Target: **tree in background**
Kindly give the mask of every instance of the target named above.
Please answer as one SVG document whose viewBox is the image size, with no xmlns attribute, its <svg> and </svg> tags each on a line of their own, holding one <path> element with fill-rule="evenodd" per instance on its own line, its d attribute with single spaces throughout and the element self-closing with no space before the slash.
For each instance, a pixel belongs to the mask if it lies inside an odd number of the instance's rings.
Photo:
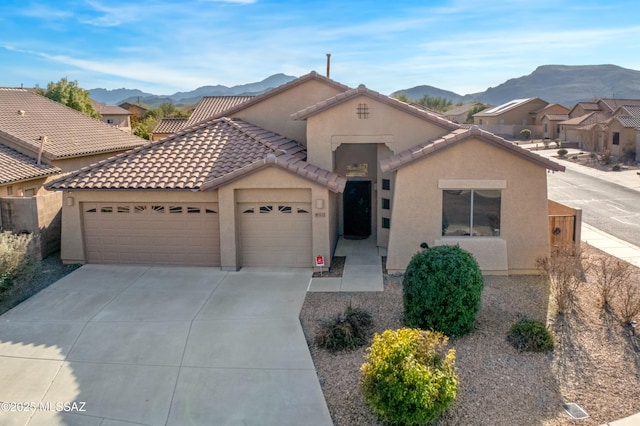
<svg viewBox="0 0 640 426">
<path fill-rule="evenodd" d="M 439 97 L 431 97 L 428 95 L 424 95 L 417 103 L 433 111 L 440 112 L 445 112 L 453 107 L 453 102 L 445 98 Z"/>
<path fill-rule="evenodd" d="M 158 124 L 162 118 L 184 118 L 189 117 L 190 113 L 188 111 L 169 102 L 167 102 L 149 110 L 142 119 L 138 120 L 132 117 L 132 131 L 134 135 L 145 139 L 150 140 L 154 129 Z"/>
<path fill-rule="evenodd" d="M 484 110 L 488 108 L 488 105 L 487 105 L 480 103 L 474 106 L 468 111 L 465 123 L 469 124 L 473 124 L 474 120 L 473 115 Z"/>
<path fill-rule="evenodd" d="M 419 100 L 415 101 L 411 99 L 404 93 L 393 94 L 393 97 L 403 102 L 424 107 L 433 111 L 440 112 L 445 112 L 453 107 L 453 102 L 445 98 L 437 97 L 430 97 L 429 95 L 425 95 Z"/>
<path fill-rule="evenodd" d="M 70 81 L 65 77 L 60 79 L 57 83 L 49 82 L 46 91 L 37 87 L 36 92 L 52 100 L 67 106 L 93 118 L 100 118 L 100 114 L 95 110 L 91 104 L 88 91 L 79 87 L 77 81 Z"/>
</svg>

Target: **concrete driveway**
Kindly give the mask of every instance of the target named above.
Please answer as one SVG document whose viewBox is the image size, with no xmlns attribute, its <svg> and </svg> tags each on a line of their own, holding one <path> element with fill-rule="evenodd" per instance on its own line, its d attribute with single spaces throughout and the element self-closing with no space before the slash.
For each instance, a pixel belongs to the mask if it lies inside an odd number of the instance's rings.
<svg viewBox="0 0 640 426">
<path fill-rule="evenodd" d="M 298 318 L 311 275 L 309 270 L 222 272 L 215 268 L 199 268 L 86 265 L 41 292 L 0 317 L 0 424 L 7 425 L 203 425 L 332 425 Z"/>
</svg>

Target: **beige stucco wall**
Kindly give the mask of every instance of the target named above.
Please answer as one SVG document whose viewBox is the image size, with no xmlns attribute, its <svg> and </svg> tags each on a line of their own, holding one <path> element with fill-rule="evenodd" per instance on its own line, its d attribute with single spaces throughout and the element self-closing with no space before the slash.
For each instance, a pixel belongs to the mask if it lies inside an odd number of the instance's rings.
<svg viewBox="0 0 640 426">
<path fill-rule="evenodd" d="M 307 119 L 307 143 L 308 161 L 327 170 L 334 170 L 334 151 L 342 144 L 385 144 L 396 153 L 422 142 L 433 139 L 448 133 L 448 131 L 425 120 L 406 113 L 389 105 L 379 102 L 365 96 L 359 96 L 333 108 L 314 115 Z M 356 113 L 359 103 L 366 103 L 369 108 L 369 117 L 361 120 Z"/>
<path fill-rule="evenodd" d="M 612 120 L 607 129 L 607 147 L 611 152 L 615 159 L 621 157 L 627 152 L 635 152 L 636 144 L 636 132 L 634 128 L 626 128 L 618 120 Z M 613 139 L 613 132 L 617 132 L 620 134 L 619 139 L 619 145 L 613 145 L 612 141 Z"/>
<path fill-rule="evenodd" d="M 234 114 L 232 118 L 239 118 L 251 123 L 292 139 L 306 146 L 307 133 L 305 121 L 291 119 L 290 115 L 332 97 L 341 92 L 337 88 L 316 80 L 309 80 L 284 92 L 273 96 L 264 100 L 258 104 L 250 106 Z"/>
<path fill-rule="evenodd" d="M 154 202 L 162 203 L 173 202 L 179 203 L 186 202 L 217 202 L 217 191 L 195 193 L 188 191 L 74 191 L 68 192 L 63 192 L 62 223 L 61 258 L 64 263 L 85 263 L 81 203 L 88 202 L 137 202 L 141 203 Z M 223 245 L 224 241 L 220 240 Z"/>
<path fill-rule="evenodd" d="M 489 242 L 484 245 L 478 236 L 471 246 L 477 257 L 486 257 L 487 252 L 499 249 L 500 245 L 490 240 L 504 239 L 506 247 L 506 261 L 509 273 L 530 273 L 536 270 L 535 263 L 538 258 L 548 254 L 549 247 L 546 172 L 544 168 L 477 139 L 471 139 L 397 170 L 393 202 L 393 211 L 388 250 L 387 268 L 391 271 L 403 271 L 414 253 L 418 251 L 421 243 L 425 242 L 432 246 L 438 241 L 448 239 L 441 236 L 442 208 L 442 191 L 439 187 L 439 182 L 446 179 L 471 181 L 466 184 L 477 187 L 503 185 L 501 211 L 501 237 L 484 237 Z M 489 271 L 486 265 L 480 264 L 485 272 L 506 272 L 502 271 Z"/>
<path fill-rule="evenodd" d="M 118 151 L 98 154 L 87 156 L 68 158 L 57 160 L 52 160 L 50 163 L 55 166 L 59 167 L 64 173 L 78 170 L 81 168 L 94 164 L 98 162 L 115 156 L 125 151 L 123 149 L 122 151 Z"/>
<path fill-rule="evenodd" d="M 527 125 L 535 125 L 535 115 L 531 114 L 531 113 L 543 108 L 547 105 L 547 102 L 540 100 L 533 100 L 497 115 L 484 115 L 481 113 L 474 115 L 474 124 L 480 124 L 480 119 L 482 119 L 482 124 L 485 125 L 504 124 Z"/>
<path fill-rule="evenodd" d="M 285 197 L 293 197 L 300 201 L 310 201 L 312 211 L 312 244 L 313 256 L 322 255 L 325 259 L 326 267 L 329 267 L 334 246 L 335 236 L 331 234 L 332 224 L 335 220 L 335 197 L 330 196 L 330 191 L 326 188 L 294 174 L 276 167 L 267 167 L 218 189 L 218 199 L 220 212 L 221 264 L 222 269 L 234 270 L 242 266 L 239 254 L 238 239 L 238 222 L 236 206 L 238 202 L 257 201 L 297 201 L 293 199 L 281 199 Z"/>
</svg>

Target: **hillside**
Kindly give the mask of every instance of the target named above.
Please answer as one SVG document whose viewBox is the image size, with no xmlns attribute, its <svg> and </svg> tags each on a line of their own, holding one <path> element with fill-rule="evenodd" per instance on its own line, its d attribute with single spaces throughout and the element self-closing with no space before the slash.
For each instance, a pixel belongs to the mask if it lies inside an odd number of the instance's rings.
<svg viewBox="0 0 640 426">
<path fill-rule="evenodd" d="M 259 82 L 252 83 L 228 87 L 223 85 L 209 86 L 203 86 L 188 92 L 177 92 L 171 95 L 155 95 L 143 92 L 136 89 L 117 89 L 113 90 L 99 89 L 90 89 L 89 94 L 91 98 L 97 101 L 109 104 L 119 104 L 126 101 L 131 102 L 139 102 L 154 107 L 166 102 L 170 102 L 176 105 L 192 105 L 196 103 L 204 96 L 220 96 L 253 95 L 262 93 L 272 88 L 277 87 L 290 81 L 297 78 L 283 74 L 275 74 Z"/>
<path fill-rule="evenodd" d="M 581 66 L 545 65 L 539 67 L 529 75 L 511 79 L 495 87 L 491 87 L 483 92 L 463 96 L 452 92 L 448 92 L 426 86 L 418 86 L 413 88 L 400 90 L 395 93 L 405 93 L 412 99 L 419 99 L 426 94 L 433 96 L 444 97 L 455 102 L 465 102 L 474 100 L 489 104 L 498 105 L 517 98 L 538 97 L 553 103 L 559 103 L 566 106 L 571 106 L 580 101 L 588 101 L 593 99 L 605 97 L 630 98 L 640 98 L 640 71 L 628 69 L 613 65 L 591 65 Z"/>
</svg>

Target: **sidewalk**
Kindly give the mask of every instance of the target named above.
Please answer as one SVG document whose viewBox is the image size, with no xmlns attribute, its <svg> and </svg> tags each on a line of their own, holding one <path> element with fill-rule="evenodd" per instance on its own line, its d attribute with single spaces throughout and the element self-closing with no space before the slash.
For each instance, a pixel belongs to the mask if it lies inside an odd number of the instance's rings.
<svg viewBox="0 0 640 426">
<path fill-rule="evenodd" d="M 605 252 L 628 262 L 633 265 L 640 267 L 640 248 L 582 222 L 582 241 Z M 567 170 L 571 170 L 583 174 L 588 175 L 620 185 L 633 190 L 640 191 L 640 176 L 636 170 L 628 170 L 616 172 L 606 172 L 574 163 L 572 161 L 559 159 L 555 157 L 557 154 L 557 149 L 537 150 L 533 149 L 532 151 L 542 156 L 549 158 L 566 167 Z M 621 419 L 609 422 L 601 426 L 631 426 L 640 425 L 640 413 Z M 573 149 L 568 149 L 567 157 L 577 153 L 581 150 Z M 521 145 L 521 147 L 528 149 L 535 148 L 535 144 Z"/>
<path fill-rule="evenodd" d="M 571 170 L 583 174 L 602 179 L 633 190 L 640 191 L 640 170 L 624 170 L 616 172 L 611 171 L 607 172 L 590 167 L 580 165 L 568 160 L 557 158 L 557 154 L 558 148 L 543 149 L 535 150 L 536 144 L 519 144 L 520 148 L 528 149 L 535 153 L 552 160 L 566 167 L 567 170 Z M 566 157 L 569 157 L 583 151 L 577 149 L 567 148 L 568 153 Z"/>
</svg>

